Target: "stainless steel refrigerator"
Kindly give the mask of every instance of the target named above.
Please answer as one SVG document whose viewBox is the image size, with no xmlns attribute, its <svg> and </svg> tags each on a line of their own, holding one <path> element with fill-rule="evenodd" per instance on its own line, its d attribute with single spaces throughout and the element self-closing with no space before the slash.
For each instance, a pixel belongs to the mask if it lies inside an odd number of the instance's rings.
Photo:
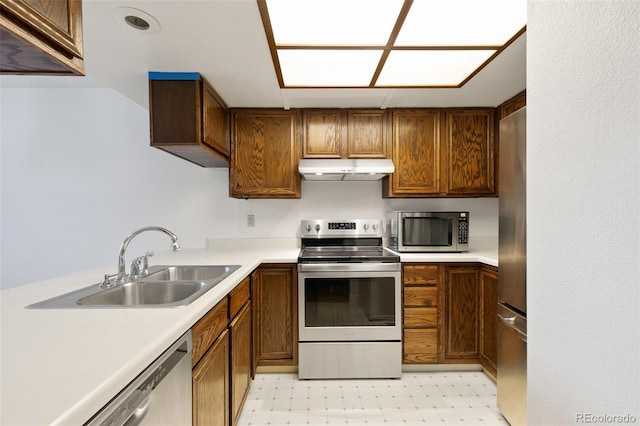
<svg viewBox="0 0 640 426">
<path fill-rule="evenodd" d="M 527 325 L 526 286 L 526 108 L 522 108 L 506 117 L 500 121 L 499 172 L 499 279 L 498 283 L 499 291 L 497 338 L 498 342 L 497 377 L 497 396 L 498 408 L 512 426 L 526 425 L 527 369 Z"/>
</svg>

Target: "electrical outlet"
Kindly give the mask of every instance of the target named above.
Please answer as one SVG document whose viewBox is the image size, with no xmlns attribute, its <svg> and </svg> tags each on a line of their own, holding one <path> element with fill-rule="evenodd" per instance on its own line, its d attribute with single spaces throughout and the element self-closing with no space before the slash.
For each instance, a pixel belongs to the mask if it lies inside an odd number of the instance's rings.
<svg viewBox="0 0 640 426">
<path fill-rule="evenodd" d="M 247 217 L 247 226 L 250 227 L 255 227 L 255 215 L 253 214 L 248 214 Z"/>
</svg>

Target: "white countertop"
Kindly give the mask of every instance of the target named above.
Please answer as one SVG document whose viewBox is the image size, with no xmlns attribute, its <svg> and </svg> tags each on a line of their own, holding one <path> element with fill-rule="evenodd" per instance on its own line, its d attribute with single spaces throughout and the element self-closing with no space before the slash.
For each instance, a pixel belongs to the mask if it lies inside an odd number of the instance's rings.
<svg viewBox="0 0 640 426">
<path fill-rule="evenodd" d="M 221 283 L 187 306 L 174 308 L 58 309 L 24 309 L 27 305 L 99 282 L 105 272 L 115 272 L 115 266 L 86 271 L 6 290 L 0 291 L 1 315 L 0 425 L 45 425 L 54 424 L 77 425 L 84 423 L 102 407 L 261 263 L 296 263 L 299 251 L 296 239 L 245 240 L 208 240 L 209 249 L 185 249 L 176 253 L 158 253 L 152 260 L 152 265 L 167 264 L 239 264 L 240 268 Z M 497 238 L 476 243 L 468 254 L 401 254 L 402 262 L 480 262 L 497 266 Z"/>
</svg>

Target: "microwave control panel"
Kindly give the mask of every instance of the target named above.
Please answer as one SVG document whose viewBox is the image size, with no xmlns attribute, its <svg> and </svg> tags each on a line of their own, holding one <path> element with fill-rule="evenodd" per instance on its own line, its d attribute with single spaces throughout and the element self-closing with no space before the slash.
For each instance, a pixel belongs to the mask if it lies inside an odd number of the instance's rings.
<svg viewBox="0 0 640 426">
<path fill-rule="evenodd" d="M 465 215 L 461 215 L 458 220 L 458 244 L 468 244 L 468 219 Z"/>
</svg>

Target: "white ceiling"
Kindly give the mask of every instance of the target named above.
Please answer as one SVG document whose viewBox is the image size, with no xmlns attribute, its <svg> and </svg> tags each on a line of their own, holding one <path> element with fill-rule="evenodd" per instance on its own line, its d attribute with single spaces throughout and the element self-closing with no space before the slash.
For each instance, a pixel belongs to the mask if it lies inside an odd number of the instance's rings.
<svg viewBox="0 0 640 426">
<path fill-rule="evenodd" d="M 147 71 L 187 72 L 200 72 L 212 85 L 230 107 L 263 107 L 292 108 L 315 107 L 368 107 L 372 108 L 478 106 L 496 106 L 526 88 L 526 33 L 513 43 L 463 87 L 458 89 L 279 89 L 256 0 L 83 0 L 85 77 L 57 77 L 1 76 L 2 87 L 112 87 L 145 108 L 149 105 Z M 116 17 L 120 7 L 131 7 L 141 10 L 154 17 L 160 23 L 160 31 L 153 33 L 145 33 L 132 29 Z"/>
</svg>

